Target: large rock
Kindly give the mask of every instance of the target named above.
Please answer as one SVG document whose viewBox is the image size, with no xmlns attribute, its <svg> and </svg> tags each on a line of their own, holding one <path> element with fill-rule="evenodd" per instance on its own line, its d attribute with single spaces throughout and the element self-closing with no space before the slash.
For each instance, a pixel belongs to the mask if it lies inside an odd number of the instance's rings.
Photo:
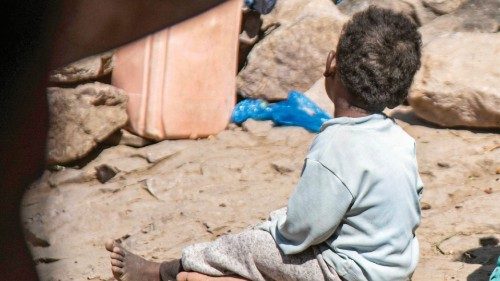
<svg viewBox="0 0 500 281">
<path fill-rule="evenodd" d="M 96 80 L 104 76 L 109 74 L 112 70 L 113 66 L 113 52 L 107 52 L 105 53 L 89 57 L 70 64 L 55 70 L 51 71 L 49 78 L 50 82 L 59 83 L 75 83 L 88 81 L 92 80 Z"/>
<path fill-rule="evenodd" d="M 255 11 L 248 9 L 244 9 L 242 17 L 242 30 L 239 36 L 238 66 L 238 71 L 242 69 L 246 62 L 248 55 L 253 47 L 259 40 L 262 36 L 262 30 L 261 32 L 262 22 L 263 22 L 259 13 Z"/>
<path fill-rule="evenodd" d="M 424 47 L 421 70 L 417 74 L 408 99 L 410 104 L 414 109 L 417 115 L 426 120 L 445 127 L 462 126 L 484 128 L 500 128 L 500 67 L 500 34 L 474 33 L 458 33 L 437 38 Z"/>
<path fill-rule="evenodd" d="M 419 29 L 422 35 L 424 44 L 428 43 L 434 38 L 455 32 L 472 32 L 495 33 L 499 30 L 500 24 L 500 1 L 496 0 L 469 0 L 452 13 L 445 15 L 439 17 Z"/>
<path fill-rule="evenodd" d="M 273 121 L 268 120 L 266 121 L 259 121 L 251 119 L 249 119 L 245 121 L 242 125 L 243 130 L 248 132 L 253 135 L 258 137 L 262 137 L 266 136 L 273 127 L 274 125 Z"/>
<path fill-rule="evenodd" d="M 289 20 L 283 20 L 276 29 L 256 45 L 250 53 L 246 67 L 239 73 L 237 83 L 240 94 L 245 97 L 262 98 L 268 100 L 276 100 L 285 99 L 290 90 L 306 91 L 322 74 L 327 54 L 331 49 L 335 49 L 337 40 L 346 17 L 340 13 L 330 0 L 297 1 L 293 0 L 286 7 L 295 6 L 298 10 L 289 9 L 283 13 Z M 279 5 L 276 9 L 283 9 Z M 295 16 L 298 11 L 301 12 Z"/>
<path fill-rule="evenodd" d="M 116 145 L 125 145 L 138 148 L 146 146 L 152 143 L 152 141 L 133 134 L 127 131 L 127 130 L 122 129 L 118 131 L 117 131 L 111 135 L 103 143 L 115 146 Z"/>
<path fill-rule="evenodd" d="M 452 12 L 462 5 L 462 4 L 466 2 L 468 0 L 423 0 L 424 5 L 428 7 L 438 14 L 447 14 Z"/>
<path fill-rule="evenodd" d="M 273 26 L 278 26 L 291 24 L 295 22 L 299 16 L 303 13 L 304 9 L 309 3 L 309 1 L 303 0 L 287 0 L 283 1 L 277 1 L 275 7 L 270 13 L 266 15 L 262 15 L 263 24 L 262 25 L 263 29 L 265 30 Z M 325 1 L 323 5 L 327 4 Z"/>
<path fill-rule="evenodd" d="M 421 0 L 358 0 L 354 1 L 345 1 L 341 2 L 338 6 L 340 11 L 350 16 L 357 12 L 361 11 L 367 8 L 372 5 L 388 9 L 405 14 L 414 20 L 419 26 L 427 23 L 431 21 L 437 17 L 437 14 L 422 3 Z"/>
<path fill-rule="evenodd" d="M 74 89 L 66 89 L 53 87 L 48 89 L 48 97 L 50 125 L 48 136 L 47 158 L 48 164 L 64 164 L 83 157 L 89 153 L 97 144 L 105 139 L 114 132 L 123 126 L 127 121 L 126 107 L 127 97 L 124 91 L 109 85 L 96 82 L 79 86 Z"/>
<path fill-rule="evenodd" d="M 325 79 L 326 78 L 322 77 L 320 79 L 316 81 L 310 89 L 305 92 L 303 94 L 314 102 L 321 108 L 332 116 L 333 116 L 334 112 L 334 106 L 333 102 L 328 96 L 326 92 L 325 85 Z"/>
</svg>

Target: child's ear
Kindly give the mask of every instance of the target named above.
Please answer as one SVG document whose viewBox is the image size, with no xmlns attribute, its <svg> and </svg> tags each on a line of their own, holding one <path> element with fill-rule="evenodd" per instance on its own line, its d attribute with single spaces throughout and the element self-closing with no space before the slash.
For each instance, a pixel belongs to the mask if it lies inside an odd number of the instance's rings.
<svg viewBox="0 0 500 281">
<path fill-rule="evenodd" d="M 326 62 L 324 75 L 325 77 L 329 77 L 333 75 L 335 73 L 336 69 L 336 62 L 335 55 L 336 57 L 335 51 L 331 50 L 328 55 Z"/>
</svg>

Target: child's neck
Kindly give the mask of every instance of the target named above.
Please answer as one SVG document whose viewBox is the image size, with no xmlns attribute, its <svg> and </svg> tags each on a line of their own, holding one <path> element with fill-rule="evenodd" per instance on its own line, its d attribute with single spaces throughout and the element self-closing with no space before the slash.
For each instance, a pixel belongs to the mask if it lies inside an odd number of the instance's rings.
<svg viewBox="0 0 500 281">
<path fill-rule="evenodd" d="M 354 118 L 367 116 L 373 113 L 355 106 L 351 104 L 346 100 L 342 98 L 340 98 L 335 100 L 334 104 L 335 104 L 334 116 L 335 118 L 342 117 L 349 117 Z"/>
<path fill-rule="evenodd" d="M 328 97 L 331 99 L 335 106 L 334 115 L 335 118 L 342 117 L 349 117 L 354 118 L 367 116 L 373 113 L 356 106 L 352 104 L 352 100 L 353 100 L 350 94 L 347 90 L 343 85 L 338 75 L 335 75 L 333 79 L 332 77 L 327 77 L 325 81 L 325 86 L 327 93 Z"/>
</svg>

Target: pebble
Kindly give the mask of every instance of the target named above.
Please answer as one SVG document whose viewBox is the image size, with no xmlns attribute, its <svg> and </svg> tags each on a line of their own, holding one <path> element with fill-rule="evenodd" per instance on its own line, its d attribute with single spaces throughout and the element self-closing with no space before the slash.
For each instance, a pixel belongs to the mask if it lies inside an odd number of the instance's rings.
<svg viewBox="0 0 500 281">
<path fill-rule="evenodd" d="M 106 164 L 105 164 L 95 167 L 96 172 L 96 176 L 98 180 L 100 183 L 104 183 L 108 181 L 116 175 L 117 173 L 115 170 L 108 165 Z"/>
<path fill-rule="evenodd" d="M 271 162 L 271 165 L 276 171 L 282 174 L 284 174 L 292 172 L 295 170 L 293 164 L 293 162 L 288 159 L 282 159 Z"/>
<path fill-rule="evenodd" d="M 267 134 L 273 127 L 274 126 L 272 121 L 257 121 L 252 119 L 248 119 L 250 120 L 245 121 L 242 125 L 243 130 L 248 132 L 256 136 L 266 136 Z"/>
<path fill-rule="evenodd" d="M 431 209 L 431 205 L 429 203 L 425 202 L 421 202 L 421 209 L 423 210 L 427 210 Z"/>
<path fill-rule="evenodd" d="M 449 164 L 445 162 L 439 162 L 436 164 L 440 167 L 445 168 L 450 168 L 450 164 Z"/>
</svg>

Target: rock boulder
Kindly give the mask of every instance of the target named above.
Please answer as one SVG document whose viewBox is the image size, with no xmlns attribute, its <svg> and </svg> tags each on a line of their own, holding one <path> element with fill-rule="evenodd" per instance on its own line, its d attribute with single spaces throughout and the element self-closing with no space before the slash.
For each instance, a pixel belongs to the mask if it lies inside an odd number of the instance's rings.
<svg viewBox="0 0 500 281">
<path fill-rule="evenodd" d="M 429 23 L 423 26 L 419 30 L 422 34 L 424 45 L 433 39 L 440 36 L 456 32 L 469 32 L 496 33 L 500 27 L 500 15 L 498 12 L 500 9 L 500 1 L 496 0 L 469 0 L 453 12 L 449 14 L 441 16 Z"/>
<path fill-rule="evenodd" d="M 372 5 L 388 9 L 405 14 L 411 18 L 420 26 L 425 24 L 433 20 L 438 16 L 433 10 L 428 7 L 420 0 L 358 0 L 354 1 L 345 1 L 341 2 L 338 6 L 341 12 L 345 13 L 347 15 L 351 16 L 355 13 L 363 10 L 367 8 Z"/>
<path fill-rule="evenodd" d="M 303 13 L 304 9 L 309 3 L 309 1 L 303 0 L 287 0 L 283 1 L 277 1 L 277 2 L 274 8 L 270 13 L 266 15 L 262 15 L 263 22 L 262 27 L 265 31 L 273 26 L 278 26 L 291 24 L 295 22 L 299 16 Z M 330 5 L 323 1 L 322 5 Z"/>
<path fill-rule="evenodd" d="M 47 158 L 48 164 L 64 164 L 81 158 L 88 154 L 97 144 L 105 139 L 114 132 L 126 124 L 127 120 L 126 107 L 127 97 L 124 91 L 109 85 L 96 82 L 79 86 L 74 89 L 66 89 L 53 87 L 48 89 L 49 119 L 49 127 L 47 147 Z"/>
<path fill-rule="evenodd" d="M 410 104 L 418 116 L 433 123 L 446 127 L 460 126 L 482 128 L 500 128 L 500 67 L 500 34 L 476 33 L 457 33 L 437 38 L 425 46 L 423 52 L 422 67 L 417 74 L 408 99 Z"/>
<path fill-rule="evenodd" d="M 303 94 L 314 102 L 321 108 L 332 116 L 333 116 L 334 110 L 334 105 L 333 103 L 328 96 L 325 89 L 325 79 L 326 78 L 322 77 L 320 79 L 316 81 L 310 89 L 305 92 Z"/>
<path fill-rule="evenodd" d="M 239 92 L 243 97 L 262 98 L 268 100 L 275 100 L 286 99 L 287 93 L 291 90 L 305 91 L 321 76 L 328 51 L 335 48 L 337 40 L 346 17 L 339 12 L 331 0 L 320 0 L 306 1 L 290 0 L 291 3 L 278 5 L 275 13 L 270 15 L 276 21 L 281 18 L 279 26 L 255 46 L 249 55 L 247 64 L 238 75 L 237 82 Z"/>
<path fill-rule="evenodd" d="M 113 67 L 113 52 L 107 52 L 105 53 L 85 58 L 50 72 L 49 81 L 54 83 L 61 84 L 72 83 L 87 82 L 92 80 L 96 80 L 110 73 Z"/>
<path fill-rule="evenodd" d="M 468 0 L 423 0 L 424 6 L 428 7 L 438 14 L 447 14 L 452 12 L 458 8 L 464 3 Z"/>
</svg>

